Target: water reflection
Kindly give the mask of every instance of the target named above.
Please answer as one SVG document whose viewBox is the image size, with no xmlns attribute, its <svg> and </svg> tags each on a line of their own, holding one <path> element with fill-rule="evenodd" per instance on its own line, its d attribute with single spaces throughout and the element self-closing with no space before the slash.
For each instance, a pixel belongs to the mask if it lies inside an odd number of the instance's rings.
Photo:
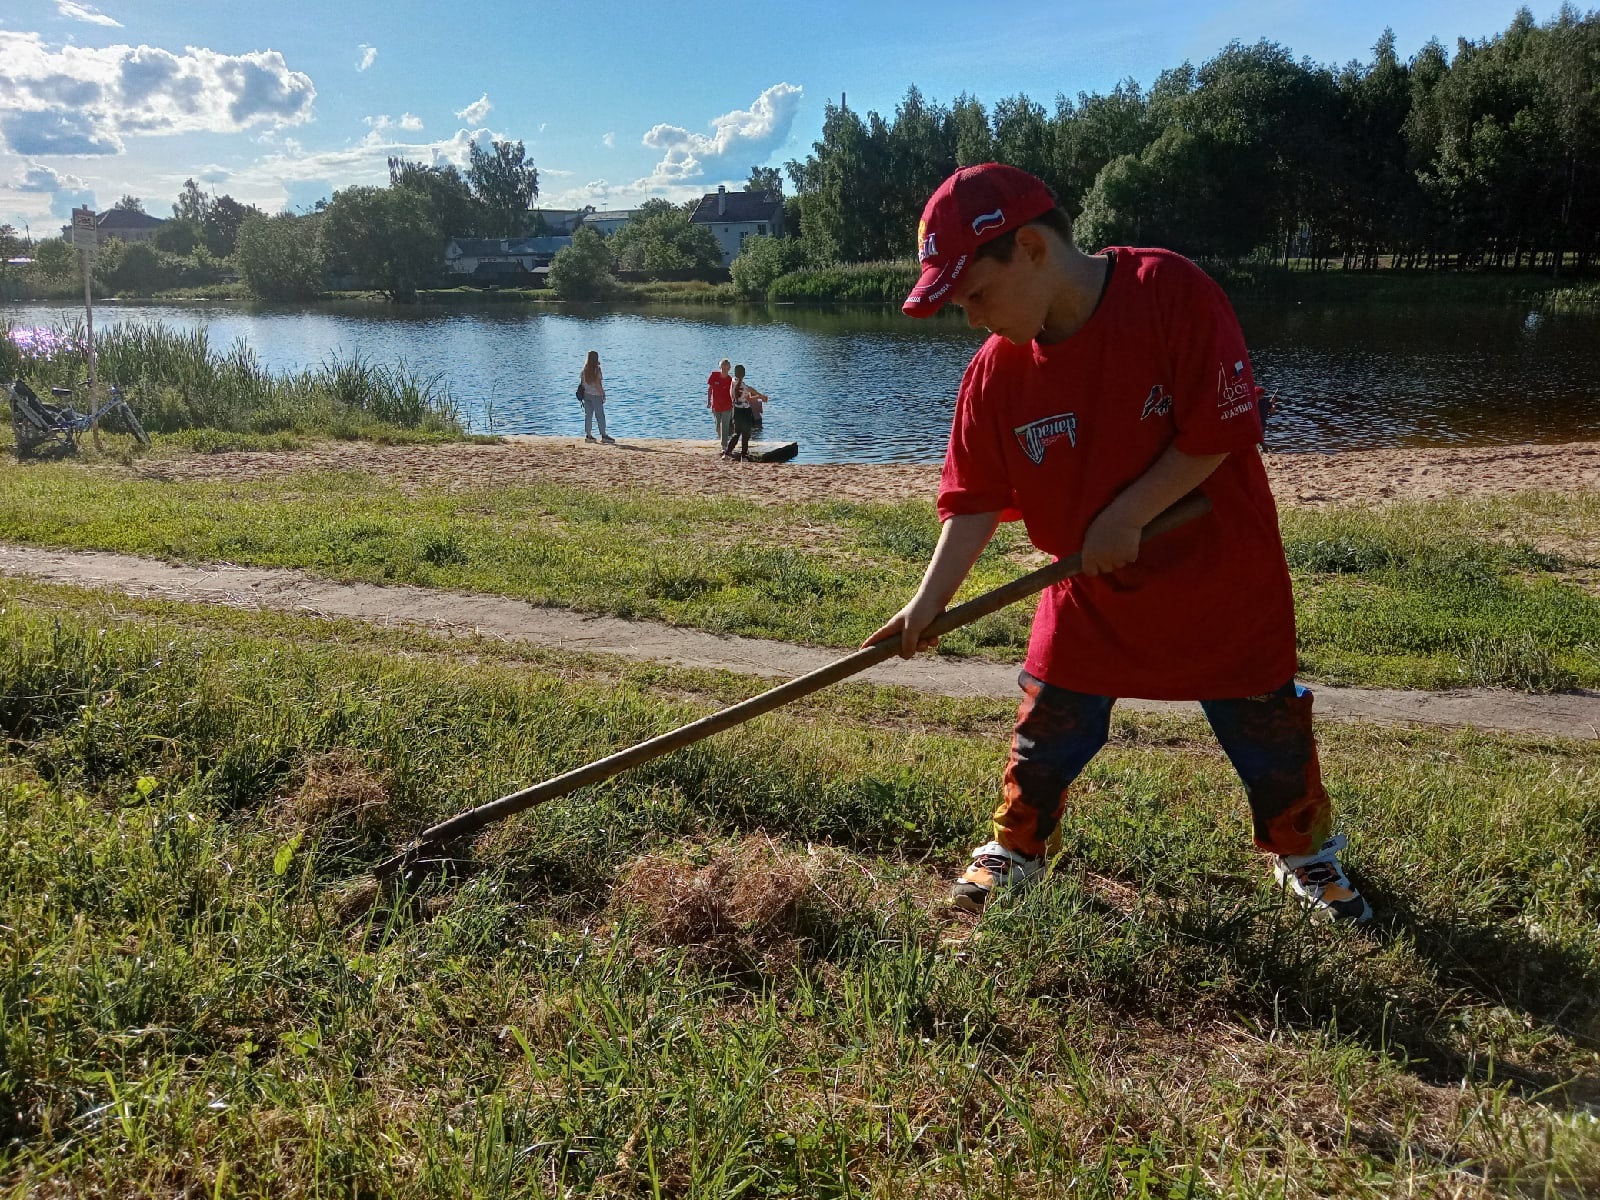
<svg viewBox="0 0 1600 1200">
<path fill-rule="evenodd" d="M 572 393 L 585 351 L 599 350 L 607 371 L 609 423 L 617 436 L 709 438 L 713 426 L 704 406 L 704 379 L 722 356 L 746 364 L 753 384 L 772 395 L 766 434 L 800 442 L 803 461 L 937 461 L 942 455 L 953 398 L 964 366 L 981 339 L 957 315 L 913 322 L 892 309 L 821 310 L 794 307 L 529 309 L 521 306 L 399 309 L 378 305 L 320 306 L 313 310 L 237 305 L 130 305 L 97 308 L 97 325 L 155 319 L 179 328 L 205 327 L 218 350 L 242 338 L 272 370 L 291 370 L 354 354 L 442 373 L 473 429 L 570 435 L 581 433 L 582 412 Z M 1600 437 L 1600 318 L 1576 314 L 1530 315 L 1516 308 L 1244 306 L 1239 310 L 1261 382 L 1279 395 L 1280 413 L 1267 435 L 1270 449 L 1325 450 L 1396 445 L 1549 441 Z M 0 317 L 22 325 L 71 322 L 81 309 L 9 305 Z"/>
</svg>

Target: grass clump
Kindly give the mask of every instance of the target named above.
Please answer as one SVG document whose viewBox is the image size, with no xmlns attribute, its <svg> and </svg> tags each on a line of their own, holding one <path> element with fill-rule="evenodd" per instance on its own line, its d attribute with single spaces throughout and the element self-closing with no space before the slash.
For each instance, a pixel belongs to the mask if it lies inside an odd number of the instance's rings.
<svg viewBox="0 0 1600 1200">
<path fill-rule="evenodd" d="M 898 307 L 915 284 L 921 269 L 916 262 L 908 260 L 845 264 L 796 270 L 779 276 L 768 289 L 767 298 L 770 302 L 807 304 L 852 303 L 892 304 Z"/>
<path fill-rule="evenodd" d="M 242 341 L 223 353 L 212 349 L 204 329 L 177 331 L 157 323 L 116 325 L 95 335 L 98 377 L 119 384 L 144 426 L 153 433 L 196 433 L 269 437 L 275 435 L 391 438 L 397 435 L 459 436 L 462 431 L 458 410 L 440 374 L 425 374 L 403 365 L 385 366 L 358 356 L 283 375 L 271 375 Z M 78 386 L 88 370 L 82 330 L 17 330 L 0 322 L 0 377 L 28 377 L 37 386 Z"/>
<path fill-rule="evenodd" d="M 1117 719 L 1112 743 L 1074 791 L 1063 833 L 1068 852 L 1040 887 L 972 929 L 933 904 L 992 802 L 1004 741 L 949 731 L 949 708 L 858 689 L 845 720 L 819 706 L 763 721 L 497 827 L 471 847 L 468 869 L 342 925 L 338 899 L 414 828 L 702 712 L 736 682 L 654 667 L 652 676 L 583 678 L 573 662 L 452 659 L 421 636 L 377 630 L 346 646 L 342 624 L 145 603 L 125 622 L 117 599 L 9 583 L 0 588 L 0 907 L 0 1184 L 23 1195 L 947 1195 L 1226 1194 L 1262 1180 L 1289 1194 L 1583 1194 L 1600 1185 L 1600 1135 L 1586 1109 L 1600 1093 L 1598 749 L 1585 745 L 1354 727 L 1325 730 L 1324 760 L 1362 884 L 1381 904 L 1374 930 L 1311 928 L 1268 889 L 1230 771 L 1198 721 Z"/>
</svg>

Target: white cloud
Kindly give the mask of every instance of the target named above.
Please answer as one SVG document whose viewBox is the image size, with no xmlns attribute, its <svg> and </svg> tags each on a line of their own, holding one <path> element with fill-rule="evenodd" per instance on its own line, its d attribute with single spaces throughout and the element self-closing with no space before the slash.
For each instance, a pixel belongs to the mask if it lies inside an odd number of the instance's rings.
<svg viewBox="0 0 1600 1200">
<path fill-rule="evenodd" d="M 748 109 L 730 112 L 711 120 L 712 135 L 694 133 L 680 126 L 659 123 L 644 134 L 642 141 L 644 146 L 664 152 L 649 177 L 636 181 L 636 187 L 665 190 L 703 176 L 707 169 L 735 156 L 756 157 L 788 137 L 804 89 L 781 82 L 763 91 Z"/>
<path fill-rule="evenodd" d="M 389 117 L 370 117 L 365 119 L 372 130 L 357 142 L 332 150 L 308 153 L 290 139 L 281 139 L 283 148 L 248 166 L 234 171 L 230 180 L 230 191 L 241 200 L 269 206 L 284 203 L 298 211 L 316 199 L 351 185 L 385 185 L 388 180 L 387 159 L 392 156 L 433 165 L 451 163 L 463 169 L 469 164 L 471 142 L 501 137 L 492 131 L 460 129 L 450 138 L 423 143 L 395 138 L 395 125 Z M 389 123 L 379 129 L 380 120 Z"/>
<path fill-rule="evenodd" d="M 423 129 L 423 121 L 414 114 L 408 112 L 403 114 L 398 123 L 398 127 L 404 131 L 415 132 Z"/>
<path fill-rule="evenodd" d="M 475 126 L 481 123 L 492 108 L 492 104 L 485 92 L 479 100 L 456 112 L 455 115 L 458 119 Z"/>
<path fill-rule="evenodd" d="M 373 65 L 378 55 L 377 48 L 363 43 L 358 45 L 359 57 L 355 67 L 358 72 L 365 72 Z"/>
<path fill-rule="evenodd" d="M 277 50 L 230 55 L 188 46 L 180 56 L 156 47 L 117 45 L 97 49 L 70 45 L 52 51 L 37 34 L 0 30 L 0 94 L 7 98 L 0 116 L 0 135 L 14 152 L 26 155 L 98 155 L 122 153 L 127 137 L 195 132 L 235 132 L 259 125 L 275 126 L 299 124 L 310 119 L 316 91 L 309 76 L 290 69 Z"/>
<path fill-rule="evenodd" d="M 48 165 L 30 164 L 19 177 L 6 185 L 15 190 L 24 192 L 47 193 L 65 189 L 82 189 L 85 185 L 84 180 L 74 175 L 60 173 Z"/>
<path fill-rule="evenodd" d="M 201 182 L 215 184 L 225 182 L 230 178 L 231 173 L 229 169 L 217 164 L 208 164 L 198 172 L 197 177 Z"/>
<path fill-rule="evenodd" d="M 57 12 L 63 17 L 101 26 L 121 28 L 121 23 L 109 16 L 89 6 L 74 2 L 74 0 L 56 0 Z"/>
<path fill-rule="evenodd" d="M 604 147 L 609 149 L 615 146 L 615 132 L 608 132 L 602 136 L 601 140 Z"/>
</svg>

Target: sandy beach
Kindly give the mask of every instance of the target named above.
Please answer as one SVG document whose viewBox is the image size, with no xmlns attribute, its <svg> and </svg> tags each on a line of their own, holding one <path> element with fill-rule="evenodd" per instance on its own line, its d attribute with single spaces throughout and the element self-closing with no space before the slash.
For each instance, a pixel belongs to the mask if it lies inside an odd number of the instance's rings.
<svg viewBox="0 0 1600 1200">
<path fill-rule="evenodd" d="M 881 502 L 933 497 L 938 482 L 938 466 L 893 464 L 772 464 L 719 462 L 714 443 L 621 438 L 615 446 L 589 444 L 575 438 L 520 435 L 495 444 L 455 443 L 420 446 L 377 446 L 352 441 L 282 452 L 230 452 L 142 462 L 134 468 L 144 476 L 174 479 L 243 479 L 302 471 L 366 471 L 406 486 L 464 489 L 494 484 L 560 483 L 620 490 L 646 489 L 675 494 L 736 496 L 763 505 L 830 499 Z M 1265 461 L 1280 505 L 1316 506 L 1413 500 L 1455 495 L 1489 495 L 1531 490 L 1576 491 L 1600 489 L 1600 441 L 1560 444 L 1445 448 L 1421 447 L 1319 454 L 1266 454 Z"/>
</svg>

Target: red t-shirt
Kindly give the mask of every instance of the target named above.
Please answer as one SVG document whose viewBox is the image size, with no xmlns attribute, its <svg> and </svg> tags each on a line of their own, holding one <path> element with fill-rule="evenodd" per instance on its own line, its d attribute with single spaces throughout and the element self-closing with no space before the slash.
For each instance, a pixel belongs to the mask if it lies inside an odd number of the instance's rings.
<svg viewBox="0 0 1600 1200">
<path fill-rule="evenodd" d="M 731 376 L 725 375 L 719 370 L 712 373 L 708 379 L 711 398 L 711 411 L 716 412 L 731 411 L 733 405 L 731 391 L 732 381 Z"/>
<path fill-rule="evenodd" d="M 1052 684 L 1092 694 L 1160 699 L 1219 699 L 1263 694 L 1289 682 L 1297 667 L 1292 593 L 1273 499 L 1257 447 L 1262 431 L 1252 370 L 1236 318 L 1222 290 L 1189 260 L 1168 251 L 1117 247 L 1107 290 L 1086 325 L 1061 343 L 1020 347 L 993 335 L 972 359 L 962 381 L 939 493 L 939 516 L 1003 511 L 1004 519 L 1022 519 L 1035 546 L 1058 557 L 1076 553 L 1090 520 L 1173 445 L 1189 455 L 1229 455 L 1201 487 L 1213 503 L 1212 512 L 1142 548 L 1136 562 L 1107 575 L 1067 580 L 1043 593 L 1033 623 L 1025 669 Z"/>
</svg>

